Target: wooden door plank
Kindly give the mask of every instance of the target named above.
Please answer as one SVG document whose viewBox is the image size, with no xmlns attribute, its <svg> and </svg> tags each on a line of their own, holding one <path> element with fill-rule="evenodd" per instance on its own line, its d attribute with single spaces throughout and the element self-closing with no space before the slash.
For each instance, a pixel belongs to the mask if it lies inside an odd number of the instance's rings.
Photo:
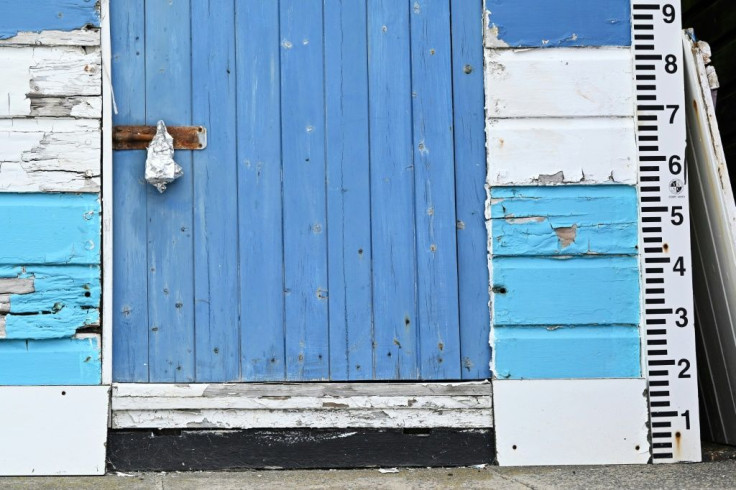
<svg viewBox="0 0 736 490">
<path fill-rule="evenodd" d="M 150 330 L 149 341 L 150 375 L 151 381 L 192 381 L 194 377 L 193 253 L 192 238 L 193 219 L 192 212 L 193 175 L 191 152 L 180 151 L 176 155 L 177 163 L 183 168 L 183 176 L 175 182 L 162 194 L 151 186 L 147 186 L 148 236 L 148 293 Z M 147 0 L 145 4 L 146 48 L 146 124 L 154 124 L 161 119 L 172 125 L 191 125 L 191 101 L 192 97 L 191 58 L 190 1 L 169 2 L 164 0 Z"/>
<path fill-rule="evenodd" d="M 367 10 L 366 1 L 350 2 L 331 0 L 325 2 L 325 87 L 328 184 L 327 204 L 328 219 L 330 338 L 330 380 L 364 380 L 373 378 L 372 278 L 371 269 L 370 163 L 368 105 Z"/>
<path fill-rule="evenodd" d="M 285 297 L 286 355 L 287 379 L 298 380 L 328 379 L 329 375 L 327 245 L 325 134 L 324 122 L 323 11 L 321 3 L 296 0 L 283 0 L 280 5 L 282 131 Z"/>
<path fill-rule="evenodd" d="M 113 222 L 113 269 L 118 272 L 113 277 L 113 376 L 116 381 L 135 382 L 149 381 L 148 344 L 149 329 L 148 316 L 147 218 L 146 213 L 147 192 L 146 184 L 142 177 L 146 152 L 139 151 L 115 152 L 113 169 L 115 218 Z M 114 87 L 120 87 L 116 93 L 118 113 L 113 115 L 114 124 L 139 124 L 145 121 L 146 103 L 144 13 L 144 0 L 129 2 L 112 2 L 110 6 L 113 25 L 126 27 L 111 28 L 112 57 L 112 81 Z"/>
<path fill-rule="evenodd" d="M 412 152 L 411 111 L 411 71 L 408 3 L 391 0 L 379 0 L 371 4 L 368 14 L 370 116 L 371 202 L 373 258 L 373 287 L 375 379 L 416 379 L 419 375 L 417 360 L 416 256 L 414 237 L 414 176 Z"/>
<path fill-rule="evenodd" d="M 413 139 L 415 186 L 418 322 L 413 328 L 418 330 L 420 375 L 422 379 L 457 379 L 461 378 L 458 298 L 454 163 L 450 14 L 449 0 L 418 0 L 413 3 L 410 22 L 411 32 L 411 46 Z"/>
<path fill-rule="evenodd" d="M 237 380 L 240 374 L 239 351 L 239 294 L 237 225 L 238 219 L 237 196 L 236 114 L 235 29 L 233 2 L 205 1 L 192 1 L 192 18 L 198 20 L 192 23 L 192 102 L 193 119 L 207 128 L 209 137 L 209 147 L 193 154 L 194 204 L 194 305 L 196 372 L 196 381 L 214 381 Z"/>
<path fill-rule="evenodd" d="M 477 22 L 482 10 L 482 1 L 451 0 L 452 61 L 453 84 L 455 176 L 457 227 L 457 253 L 461 367 L 462 379 L 490 378 L 490 348 L 489 337 L 490 323 L 487 257 L 487 236 L 484 213 L 486 195 L 484 185 L 486 172 L 485 147 L 482 28 Z"/>
<path fill-rule="evenodd" d="M 243 379 L 250 381 L 283 381 L 285 374 L 282 194 L 280 82 L 279 7 L 277 2 L 236 2 L 236 54 L 238 105 L 237 109 L 238 171 L 238 192 L 241 326 L 241 370 Z"/>
</svg>

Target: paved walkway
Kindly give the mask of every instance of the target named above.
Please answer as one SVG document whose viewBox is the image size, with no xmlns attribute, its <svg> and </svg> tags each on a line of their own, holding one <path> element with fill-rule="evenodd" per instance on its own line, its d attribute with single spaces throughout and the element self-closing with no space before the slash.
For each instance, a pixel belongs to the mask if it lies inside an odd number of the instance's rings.
<svg viewBox="0 0 736 490">
<path fill-rule="evenodd" d="M 488 466 L 483 468 L 413 469 L 400 469 L 396 472 L 382 472 L 378 469 L 360 470 L 343 470 L 255 471 L 220 473 L 164 473 L 112 474 L 104 477 L 8 478 L 0 479 L 0 487 L 19 489 L 237 489 L 245 488 L 284 489 L 296 488 L 317 489 L 423 489 L 467 488 L 490 489 L 625 489 L 629 488 L 664 489 L 693 488 L 714 489 L 736 488 L 736 460 L 695 464 L 587 467 L 543 467 L 503 468 Z"/>
</svg>

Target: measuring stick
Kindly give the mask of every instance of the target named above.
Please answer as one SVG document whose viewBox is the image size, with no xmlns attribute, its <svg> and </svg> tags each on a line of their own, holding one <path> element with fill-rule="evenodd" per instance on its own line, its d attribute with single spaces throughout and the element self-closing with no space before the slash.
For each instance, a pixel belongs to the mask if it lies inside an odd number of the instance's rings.
<svg viewBox="0 0 736 490">
<path fill-rule="evenodd" d="M 681 32 L 681 10 L 679 0 L 660 1 L 632 0 L 633 32 L 633 46 L 635 61 L 637 143 L 639 168 L 640 248 L 642 275 L 644 362 L 648 386 L 653 463 L 688 461 L 700 461 L 701 455 L 695 350 L 693 295 L 692 291 L 688 188 L 688 178 L 685 156 L 686 141 L 683 54 Z"/>
</svg>

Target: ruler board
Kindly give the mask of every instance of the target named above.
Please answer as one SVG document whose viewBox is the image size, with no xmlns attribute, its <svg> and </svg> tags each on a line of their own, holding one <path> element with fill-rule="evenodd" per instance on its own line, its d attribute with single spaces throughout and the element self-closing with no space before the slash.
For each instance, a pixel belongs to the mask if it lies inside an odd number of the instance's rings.
<svg viewBox="0 0 736 490">
<path fill-rule="evenodd" d="M 701 460 L 700 434 L 697 389 L 691 261 L 687 167 L 685 163 L 686 131 L 685 123 L 684 64 L 681 31 L 681 8 L 679 0 L 632 0 L 634 67 L 637 103 L 637 133 L 639 166 L 640 242 L 642 281 L 644 362 L 648 385 L 652 458 L 654 463 Z"/>
</svg>

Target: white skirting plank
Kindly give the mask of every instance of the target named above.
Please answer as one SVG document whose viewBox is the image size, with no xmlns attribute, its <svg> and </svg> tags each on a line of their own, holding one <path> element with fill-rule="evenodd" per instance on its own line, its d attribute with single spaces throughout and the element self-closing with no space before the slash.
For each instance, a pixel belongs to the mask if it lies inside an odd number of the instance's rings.
<svg viewBox="0 0 736 490">
<path fill-rule="evenodd" d="M 632 78 L 633 62 L 631 50 L 627 48 L 556 48 L 552 49 L 516 49 L 486 50 L 486 71 L 487 117 L 492 118 L 616 116 L 634 116 L 634 100 Z"/>
<path fill-rule="evenodd" d="M 0 192 L 99 192 L 100 184 L 100 120 L 70 119 L 0 119 Z"/>
<path fill-rule="evenodd" d="M 394 383 L 380 384 L 356 383 L 255 384 L 211 384 L 171 385 L 121 384 L 113 387 L 112 428 L 294 428 L 303 427 L 326 428 L 424 428 L 441 427 L 464 428 L 486 428 L 493 426 L 491 388 L 489 382 L 470 382 L 466 383 Z"/>
<path fill-rule="evenodd" d="M 69 106 L 69 113 L 63 115 L 74 116 L 90 113 L 90 109 L 82 103 L 70 104 L 66 98 L 82 96 L 101 96 L 101 57 L 99 47 L 66 46 L 48 47 L 18 47 L 0 46 L 0 64 L 3 68 L 0 78 L 0 117 L 23 117 L 39 115 L 39 111 L 49 111 L 48 106 L 57 103 L 61 112 L 64 106 Z M 37 104 L 37 99 L 49 99 Z M 95 117 L 101 117 L 98 112 Z M 44 106 L 39 110 L 38 105 Z"/>
<path fill-rule="evenodd" d="M 554 118 L 492 119 L 487 121 L 489 182 L 490 186 L 515 185 L 549 185 L 566 183 L 583 184 L 619 183 L 634 185 L 637 181 L 636 166 L 636 144 L 633 118 L 604 118 L 558 119 Z"/>
<path fill-rule="evenodd" d="M 559 380 L 494 380 L 494 407 L 498 463 L 503 466 L 614 464 L 643 464 L 649 461 L 648 416 L 645 379 L 563 379 Z"/>
<path fill-rule="evenodd" d="M 109 386 L 30 386 L 20 387 L 2 386 L 0 392 L 0 475 L 100 475 L 105 473 L 105 465 Z"/>
</svg>

